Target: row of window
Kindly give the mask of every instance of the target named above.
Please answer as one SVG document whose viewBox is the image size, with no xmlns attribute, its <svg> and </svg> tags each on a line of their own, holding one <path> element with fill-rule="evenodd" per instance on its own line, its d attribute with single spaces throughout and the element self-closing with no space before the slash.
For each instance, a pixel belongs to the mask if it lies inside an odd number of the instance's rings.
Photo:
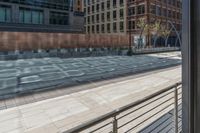
<svg viewBox="0 0 200 133">
<path fill-rule="evenodd" d="M 44 12 L 42 10 L 38 10 L 25 8 L 19 8 L 19 23 L 30 24 L 44 24 Z M 50 12 L 49 18 L 49 22 L 50 24 L 63 25 L 67 25 L 68 23 L 68 15 L 67 13 L 57 12 Z M 11 7 L 7 6 L 0 6 L 0 22 L 12 22 L 12 16 Z"/>
<path fill-rule="evenodd" d="M 111 33 L 117 33 L 118 29 L 120 32 L 124 32 L 124 27 L 125 29 L 124 24 L 124 22 L 119 22 L 119 27 L 117 26 L 117 22 L 114 22 L 114 24 L 113 22 L 111 26 L 111 23 L 103 24 L 100 25 L 96 24 L 98 25 L 87 26 L 87 32 L 90 33 L 96 33 L 94 32 L 98 33 L 102 32 L 100 33 L 107 33 L 105 32 L 109 33 L 113 32 Z"/>
<path fill-rule="evenodd" d="M 160 7 L 155 5 L 151 5 L 150 10 L 151 13 L 159 16 L 163 16 L 171 18 L 174 18 L 181 19 L 181 13 L 179 12 L 173 11 L 169 9 L 163 8 Z"/>
<path fill-rule="evenodd" d="M 137 24 L 136 21 L 129 21 L 128 24 L 128 29 L 132 29 L 132 30 L 140 28 L 138 26 L 137 28 Z M 179 31 L 181 27 L 181 24 L 179 24 L 173 23 L 177 30 Z M 167 25 L 166 23 L 165 25 Z M 170 27 L 170 26 L 169 25 L 169 27 Z"/>
<path fill-rule="evenodd" d="M 103 13 L 90 16 L 85 17 L 87 18 L 87 22 L 89 25 L 92 21 L 92 23 L 98 22 L 96 23 L 100 22 L 101 19 L 101 22 L 105 22 L 105 17 L 107 21 L 110 21 L 112 19 L 113 20 L 117 20 L 117 18 L 123 19 L 124 17 L 124 10 L 122 9 L 120 9 L 118 14 L 117 10 L 115 10 L 111 12 Z M 85 22 L 86 24 L 86 20 L 85 18 Z"/>
<path fill-rule="evenodd" d="M 104 11 L 106 8 L 109 9 L 111 8 L 111 4 L 110 0 L 106 1 L 108 2 L 102 2 L 101 4 L 97 3 L 96 5 L 88 6 L 88 8 L 86 4 L 87 10 L 87 14 L 90 14 L 92 11 L 92 13 L 97 12 L 99 12 L 101 8 L 101 11 Z M 116 8 L 117 7 L 117 3 L 116 0 L 113 0 L 112 7 Z M 120 0 L 120 5 L 123 6 L 124 2 L 123 0 Z M 84 12 L 86 13 L 86 8 L 84 8 Z"/>
<path fill-rule="evenodd" d="M 181 19 L 181 13 L 179 12 L 173 11 L 169 9 L 163 8 L 159 7 L 161 6 L 151 5 L 150 8 L 150 13 L 154 14 L 158 16 L 163 16 L 173 18 Z M 138 5 L 140 6 L 131 7 L 128 9 L 128 13 L 129 17 L 131 15 L 144 14 L 145 12 L 145 6 L 143 5 Z"/>
<path fill-rule="evenodd" d="M 157 0 L 157 1 L 161 2 L 165 5 L 168 5 L 166 4 L 178 7 L 181 7 L 182 2 L 180 1 L 182 0 Z M 130 2 L 136 2 L 139 0 L 128 0 L 128 2 L 132 3 Z M 155 1 L 156 1 L 156 0 L 155 0 Z"/>
<path fill-rule="evenodd" d="M 4 2 L 15 3 L 21 4 L 34 6 L 41 7 L 50 8 L 64 10 L 68 10 L 69 8 L 69 4 L 70 6 L 69 0 L 0 0 Z"/>
<path fill-rule="evenodd" d="M 144 14 L 145 12 L 145 5 L 141 5 L 134 7 L 130 7 L 128 10 L 128 15 L 133 15 L 140 14 Z"/>
<path fill-rule="evenodd" d="M 19 17 L 20 15 L 19 19 L 20 17 L 19 21 L 20 23 L 35 24 L 43 24 L 44 22 L 44 18 L 43 11 L 36 10 L 32 10 L 21 8 L 19 11 Z"/>
<path fill-rule="evenodd" d="M 102 1 L 103 0 L 84 0 L 84 5 L 88 5 L 98 3 Z M 111 3 L 112 1 L 112 5 L 115 6 L 116 6 L 117 2 L 119 1 L 119 4 L 122 5 L 124 4 L 124 0 L 110 0 L 106 0 L 107 3 Z"/>
</svg>

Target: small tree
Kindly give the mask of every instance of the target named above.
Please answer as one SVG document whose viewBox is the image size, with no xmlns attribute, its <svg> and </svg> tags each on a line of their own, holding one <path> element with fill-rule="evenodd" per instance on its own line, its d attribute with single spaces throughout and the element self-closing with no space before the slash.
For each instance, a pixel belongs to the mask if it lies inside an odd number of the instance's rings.
<svg viewBox="0 0 200 133">
<path fill-rule="evenodd" d="M 150 25 L 150 30 L 152 35 L 153 34 L 155 36 L 154 45 L 155 47 L 156 43 L 157 37 L 161 35 L 161 22 L 160 21 L 156 21 L 156 22 Z"/>
<path fill-rule="evenodd" d="M 147 35 L 148 33 L 149 28 L 149 24 L 147 24 L 147 21 L 146 23 L 145 18 L 140 18 L 137 22 L 136 26 L 140 29 L 141 29 L 141 32 L 139 37 L 140 41 L 139 39 L 140 42 L 139 45 L 141 45 L 142 38 L 142 34 L 143 34 Z"/>
<path fill-rule="evenodd" d="M 161 26 L 161 35 L 164 39 L 165 43 L 165 46 L 167 46 L 167 39 L 171 31 L 166 27 L 168 26 Z"/>
</svg>

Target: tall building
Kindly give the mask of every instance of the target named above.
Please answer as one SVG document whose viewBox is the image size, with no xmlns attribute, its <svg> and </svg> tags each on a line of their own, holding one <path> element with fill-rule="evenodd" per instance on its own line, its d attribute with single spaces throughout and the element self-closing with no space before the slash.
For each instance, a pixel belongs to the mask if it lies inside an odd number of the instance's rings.
<svg viewBox="0 0 200 133">
<path fill-rule="evenodd" d="M 182 3 L 181 0 L 84 0 L 85 23 L 85 32 L 88 34 L 118 34 L 120 33 L 127 34 L 131 33 L 132 37 L 132 42 L 136 41 L 140 35 L 142 29 L 137 26 L 138 21 L 142 18 L 147 23 L 155 23 L 156 21 L 160 21 L 165 25 L 164 23 L 170 27 L 168 21 L 172 22 L 175 27 L 179 32 L 181 29 L 181 15 L 182 17 L 181 8 Z M 146 42 L 151 43 L 152 41 L 152 36 L 150 32 L 148 35 L 143 37 Z M 172 41 L 175 41 L 176 35 L 171 34 Z"/>
<path fill-rule="evenodd" d="M 87 34 L 126 34 L 126 10 L 126 6 L 125 1 L 127 0 L 84 0 L 84 4 L 85 20 L 85 29 Z"/>
<path fill-rule="evenodd" d="M 182 4 L 181 0 L 128 0 L 127 6 L 128 4 L 127 11 L 128 15 L 127 16 L 128 24 L 129 26 L 127 27 L 128 31 L 127 30 L 128 34 L 130 31 L 133 37 L 134 36 L 135 41 L 137 39 L 141 32 L 141 29 L 137 27 L 138 20 L 142 18 L 143 18 L 144 22 L 148 24 L 157 22 L 161 22 L 164 25 L 169 29 L 173 26 L 169 24 L 169 22 L 173 24 L 177 30 L 178 32 L 179 30 L 180 33 L 182 24 L 181 21 L 182 11 L 181 6 L 182 8 Z M 150 32 L 146 37 L 146 39 L 150 44 L 152 40 L 152 36 Z M 172 31 L 170 41 L 175 41 L 176 36 Z M 157 42 L 162 41 L 161 37 Z"/>
<path fill-rule="evenodd" d="M 70 10 L 70 0 L 0 0 L 0 30 L 23 31 L 54 31 L 58 32 L 62 31 L 63 32 L 80 32 L 83 28 L 83 21 L 81 25 L 76 26 L 74 22 L 78 16 L 78 18 L 84 17 L 74 13 L 74 12 Z"/>
</svg>

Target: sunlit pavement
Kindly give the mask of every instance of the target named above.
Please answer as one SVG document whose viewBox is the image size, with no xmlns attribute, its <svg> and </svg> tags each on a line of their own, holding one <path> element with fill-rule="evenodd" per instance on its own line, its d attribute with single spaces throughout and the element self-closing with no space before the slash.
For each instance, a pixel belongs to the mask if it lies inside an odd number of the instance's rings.
<svg viewBox="0 0 200 133">
<path fill-rule="evenodd" d="M 108 84 L 93 88 L 93 89 L 81 91 L 79 92 L 50 99 L 11 108 L 0 111 L 0 132 L 3 133 L 17 132 L 21 133 L 25 132 L 34 133 L 53 133 L 66 131 L 66 130 L 76 126 L 89 120 L 91 120 L 99 116 L 107 113 L 113 110 L 138 100 L 150 95 L 156 92 L 181 80 L 181 68 L 179 65 L 178 67 L 168 68 L 163 70 L 159 70 L 152 72 L 145 73 L 145 75 L 137 76 L 135 75 L 130 78 L 126 80 Z M 161 116 L 159 113 L 158 117 L 157 115 L 152 119 L 156 119 Z M 147 125 L 143 124 L 141 128 L 148 125 L 148 122 Z"/>
<path fill-rule="evenodd" d="M 25 60 L 7 61 L 0 61 L 0 95 L 11 94 L 9 93 L 27 92 L 31 90 L 51 88 L 55 88 L 59 86 L 59 85 L 68 86 L 80 84 L 82 82 L 89 82 L 117 76 L 122 74 L 135 73 L 151 69 L 155 69 L 161 67 L 173 65 L 180 64 L 181 62 L 180 52 L 171 52 L 169 53 L 154 54 L 144 55 L 139 55 L 130 57 L 126 56 L 111 56 L 99 57 L 77 58 L 70 58 L 66 59 L 56 58 L 29 59 Z"/>
</svg>

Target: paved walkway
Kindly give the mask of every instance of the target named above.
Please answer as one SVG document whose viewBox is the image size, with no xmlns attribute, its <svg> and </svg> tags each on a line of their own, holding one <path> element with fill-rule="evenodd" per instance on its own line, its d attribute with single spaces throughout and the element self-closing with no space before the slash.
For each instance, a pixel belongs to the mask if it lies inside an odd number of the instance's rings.
<svg viewBox="0 0 200 133">
<path fill-rule="evenodd" d="M 50 133 L 63 132 L 88 120 L 90 120 L 115 109 L 142 98 L 170 85 L 173 84 L 181 79 L 181 67 L 174 67 L 176 68 L 167 69 L 160 72 L 151 73 L 147 75 L 126 80 L 115 83 L 108 84 L 91 89 L 71 94 L 50 99 L 11 108 L 0 111 L 0 133 L 21 133 L 25 132 L 42 133 Z"/>
<path fill-rule="evenodd" d="M 0 61 L 0 96 L 19 93 L 30 92 L 34 90 L 40 90 L 48 88 L 54 89 L 60 86 L 67 86 L 78 85 L 85 82 L 91 82 L 95 80 L 101 80 L 107 78 L 115 77 L 122 74 L 132 73 L 136 73 L 142 71 L 156 69 L 163 67 L 175 65 L 179 65 L 181 63 L 180 52 L 172 52 L 168 53 L 161 53 L 145 55 L 139 55 L 130 57 L 126 56 L 110 56 L 98 57 L 76 58 L 70 58 L 66 59 L 58 58 L 50 58 L 32 59 L 9 61 Z"/>
</svg>

